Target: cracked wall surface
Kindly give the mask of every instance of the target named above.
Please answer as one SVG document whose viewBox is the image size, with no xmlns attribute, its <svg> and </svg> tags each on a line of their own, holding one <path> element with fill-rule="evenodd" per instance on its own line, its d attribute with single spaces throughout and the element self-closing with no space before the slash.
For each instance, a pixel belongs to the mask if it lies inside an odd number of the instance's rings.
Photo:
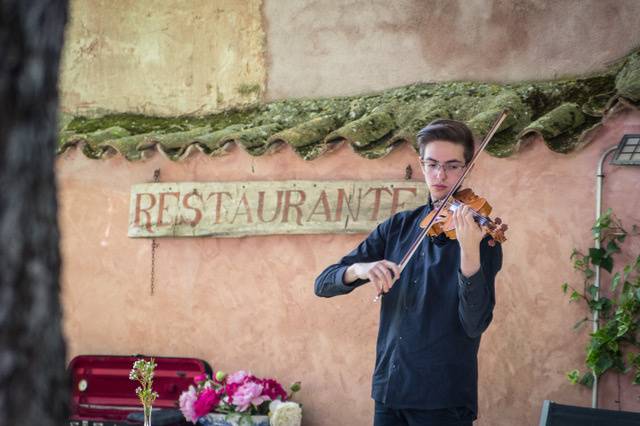
<svg viewBox="0 0 640 426">
<path fill-rule="evenodd" d="M 179 0 L 158 1 L 109 0 L 71 1 L 70 23 L 67 28 L 61 80 L 61 103 L 63 111 L 74 114 L 89 114 L 107 111 L 160 115 L 205 114 L 228 107 L 253 102 L 261 97 L 266 77 L 264 49 L 265 43 L 261 11 L 262 0 L 248 0 L 240 2 L 232 0 L 196 0 L 186 3 Z"/>
</svg>

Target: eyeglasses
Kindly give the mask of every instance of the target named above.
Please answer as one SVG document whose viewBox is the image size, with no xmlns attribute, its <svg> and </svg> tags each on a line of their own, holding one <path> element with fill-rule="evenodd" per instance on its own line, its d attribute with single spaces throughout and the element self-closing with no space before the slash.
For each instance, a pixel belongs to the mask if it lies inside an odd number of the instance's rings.
<svg viewBox="0 0 640 426">
<path fill-rule="evenodd" d="M 464 168 L 465 164 L 459 162 L 445 163 L 443 164 L 429 160 L 422 160 L 421 158 L 420 162 L 422 166 L 426 172 L 434 175 L 441 171 L 445 172 L 445 174 L 453 174 L 461 172 Z"/>
</svg>

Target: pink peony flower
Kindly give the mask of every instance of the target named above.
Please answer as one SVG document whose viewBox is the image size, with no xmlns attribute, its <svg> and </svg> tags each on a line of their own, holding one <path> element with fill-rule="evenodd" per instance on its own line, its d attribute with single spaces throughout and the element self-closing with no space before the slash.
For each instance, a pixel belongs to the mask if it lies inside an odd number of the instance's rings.
<svg viewBox="0 0 640 426">
<path fill-rule="evenodd" d="M 198 384 L 207 380 L 207 378 L 206 374 L 201 374 L 194 377 L 194 383 L 197 384 Z"/>
<path fill-rule="evenodd" d="M 193 404 L 193 409 L 195 414 L 198 418 L 203 416 L 207 414 L 212 411 L 219 404 L 221 396 L 213 389 L 209 388 L 204 390 Z"/>
<path fill-rule="evenodd" d="M 279 399 L 283 401 L 287 400 L 287 393 L 283 388 L 280 383 L 273 379 L 264 379 L 260 381 L 263 386 L 262 394 L 266 396 L 271 400 Z"/>
<path fill-rule="evenodd" d="M 231 399 L 237 390 L 241 385 L 240 383 L 230 383 L 232 384 L 227 383 L 224 388 L 226 395 Z"/>
<path fill-rule="evenodd" d="M 234 373 L 233 373 L 228 376 L 226 382 L 229 384 L 239 383 L 243 383 L 244 382 L 246 378 L 251 376 L 251 374 L 243 370 L 240 370 Z"/>
<path fill-rule="evenodd" d="M 241 412 L 246 410 L 251 405 L 258 406 L 265 401 L 270 399 L 268 396 L 262 395 L 263 385 L 259 383 L 251 381 L 248 381 L 239 387 L 235 392 L 232 398 L 232 403 L 237 406 L 237 411 Z"/>
<path fill-rule="evenodd" d="M 198 398 L 196 391 L 196 389 L 191 385 L 188 390 L 182 393 L 179 398 L 179 403 L 180 409 L 184 416 L 187 421 L 191 421 L 193 423 L 197 422 L 198 417 L 195 412 L 194 408 L 194 404 Z"/>
</svg>

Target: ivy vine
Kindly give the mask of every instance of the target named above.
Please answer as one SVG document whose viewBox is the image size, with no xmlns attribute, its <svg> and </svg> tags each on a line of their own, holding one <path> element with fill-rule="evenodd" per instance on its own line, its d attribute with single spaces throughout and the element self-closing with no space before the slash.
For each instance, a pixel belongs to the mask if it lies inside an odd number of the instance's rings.
<svg viewBox="0 0 640 426">
<path fill-rule="evenodd" d="M 628 233 L 610 209 L 595 222 L 592 231 L 594 241 L 600 240 L 600 248 L 590 247 L 587 253 L 574 249 L 571 258 L 574 268 L 580 271 L 584 277 L 583 288 L 579 290 L 564 282 L 562 289 L 572 302 L 585 302 L 592 314 L 598 312 L 598 330 L 590 335 L 590 340 L 587 346 L 585 363 L 589 370 L 582 372 L 577 369 L 566 374 L 570 382 L 592 387 L 594 380 L 594 374 L 599 377 L 608 371 L 614 371 L 624 374 L 632 372 L 633 376 L 632 384 L 640 385 L 640 254 L 614 273 L 614 257 L 621 252 L 621 245 L 628 236 L 638 235 L 637 225 Z M 605 281 L 601 273 L 600 292 L 595 284 L 595 270 L 598 266 L 611 274 L 608 288 L 604 285 Z M 586 316 L 575 324 L 574 329 L 578 329 L 586 324 L 594 322 L 592 318 Z"/>
</svg>

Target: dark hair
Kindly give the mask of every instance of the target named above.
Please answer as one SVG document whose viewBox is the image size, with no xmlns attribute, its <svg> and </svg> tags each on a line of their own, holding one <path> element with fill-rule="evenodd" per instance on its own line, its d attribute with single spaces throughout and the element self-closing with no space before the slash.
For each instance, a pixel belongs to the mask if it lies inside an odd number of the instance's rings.
<svg viewBox="0 0 640 426">
<path fill-rule="evenodd" d="M 422 158 L 426 145 L 431 142 L 437 140 L 449 142 L 463 146 L 464 150 L 464 157 L 465 163 L 469 163 L 473 157 L 475 148 L 473 136 L 472 132 L 466 124 L 459 121 L 447 119 L 438 119 L 433 121 L 417 133 L 417 140 L 419 149 L 419 153 Z"/>
</svg>

